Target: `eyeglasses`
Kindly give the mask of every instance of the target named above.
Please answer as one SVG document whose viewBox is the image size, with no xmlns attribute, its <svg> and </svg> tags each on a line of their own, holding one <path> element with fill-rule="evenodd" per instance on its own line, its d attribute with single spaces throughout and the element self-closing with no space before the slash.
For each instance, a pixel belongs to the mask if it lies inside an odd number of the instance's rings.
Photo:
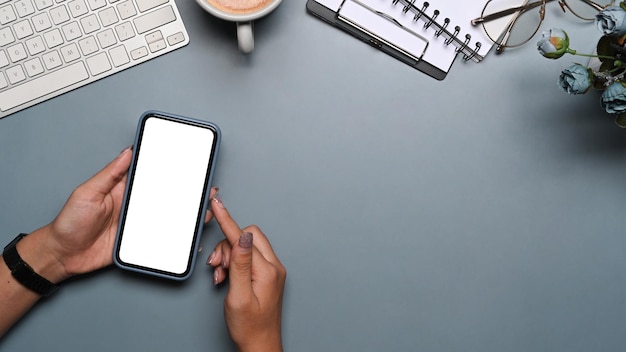
<svg viewBox="0 0 626 352">
<path fill-rule="evenodd" d="M 524 0 L 523 4 L 519 5 L 520 0 L 489 0 L 485 5 L 480 17 L 472 20 L 471 24 L 475 26 L 481 24 L 489 38 L 497 45 L 496 50 L 500 53 L 506 48 L 518 47 L 530 41 L 537 32 L 545 16 L 545 7 L 548 2 L 557 1 L 564 13 L 568 9 L 574 16 L 586 21 L 594 21 L 596 13 L 613 4 L 616 0 L 538 0 L 534 1 Z"/>
</svg>

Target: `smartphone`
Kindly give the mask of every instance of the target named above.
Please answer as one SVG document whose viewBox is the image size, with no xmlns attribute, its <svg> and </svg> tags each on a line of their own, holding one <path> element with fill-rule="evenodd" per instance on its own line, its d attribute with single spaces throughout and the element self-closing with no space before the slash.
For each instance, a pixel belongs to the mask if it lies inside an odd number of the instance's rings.
<svg viewBox="0 0 626 352">
<path fill-rule="evenodd" d="M 133 147 L 133 156 L 127 180 L 113 256 L 115 264 L 121 268 L 176 280 L 186 280 L 192 273 L 205 217 L 212 178 L 221 137 L 219 127 L 212 123 L 156 111 L 147 111 L 140 117 Z"/>
</svg>

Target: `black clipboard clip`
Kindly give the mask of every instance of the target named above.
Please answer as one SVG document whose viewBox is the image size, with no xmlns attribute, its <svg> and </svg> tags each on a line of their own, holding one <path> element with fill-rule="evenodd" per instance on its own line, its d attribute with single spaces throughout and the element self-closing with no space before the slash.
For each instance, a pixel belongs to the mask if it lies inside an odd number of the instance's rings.
<svg viewBox="0 0 626 352">
<path fill-rule="evenodd" d="M 364 32 L 370 36 L 369 43 L 381 49 L 384 44 L 418 62 L 422 61 L 424 56 L 427 51 L 429 44 L 429 40 L 418 33 L 403 25 L 392 16 L 369 6 L 358 0 L 348 0 L 344 0 L 337 12 L 337 18 L 344 23 L 355 28 L 360 31 Z M 397 45 L 375 33 L 370 29 L 366 28 L 363 24 L 354 21 L 346 17 L 341 15 L 341 9 L 344 5 L 346 1 L 349 1 L 358 5 L 379 17 L 384 19 L 406 32 L 409 33 L 425 44 L 421 54 L 418 56 Z"/>
</svg>

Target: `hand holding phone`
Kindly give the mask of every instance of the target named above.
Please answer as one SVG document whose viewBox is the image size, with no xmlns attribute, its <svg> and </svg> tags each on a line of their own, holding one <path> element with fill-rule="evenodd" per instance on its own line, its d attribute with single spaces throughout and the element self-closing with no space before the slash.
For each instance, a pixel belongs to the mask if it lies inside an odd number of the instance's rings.
<svg viewBox="0 0 626 352">
<path fill-rule="evenodd" d="M 221 136 L 220 131 L 216 124 L 161 112 L 148 111 L 140 118 L 134 145 L 134 151 L 121 212 L 114 253 L 114 262 L 121 268 L 177 280 L 184 280 L 191 275 L 195 261 L 199 240 L 203 227 L 212 177 Z"/>
</svg>

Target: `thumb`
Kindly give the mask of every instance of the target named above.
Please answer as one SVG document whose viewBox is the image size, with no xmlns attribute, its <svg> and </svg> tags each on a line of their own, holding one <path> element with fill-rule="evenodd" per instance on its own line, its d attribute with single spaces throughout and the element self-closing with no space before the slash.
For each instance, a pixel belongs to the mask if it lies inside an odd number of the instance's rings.
<svg viewBox="0 0 626 352">
<path fill-rule="evenodd" d="M 110 192 L 113 188 L 126 174 L 130 166 L 132 155 L 132 147 L 128 147 L 122 151 L 118 157 L 112 161 L 85 183 L 86 186 L 99 193 L 105 194 Z"/>
<path fill-rule="evenodd" d="M 252 261 L 253 237 L 252 233 L 246 232 L 241 235 L 236 243 L 232 248 L 229 269 L 230 283 L 229 296 L 236 301 L 244 302 L 249 298 L 252 293 L 251 273 Z"/>
</svg>

